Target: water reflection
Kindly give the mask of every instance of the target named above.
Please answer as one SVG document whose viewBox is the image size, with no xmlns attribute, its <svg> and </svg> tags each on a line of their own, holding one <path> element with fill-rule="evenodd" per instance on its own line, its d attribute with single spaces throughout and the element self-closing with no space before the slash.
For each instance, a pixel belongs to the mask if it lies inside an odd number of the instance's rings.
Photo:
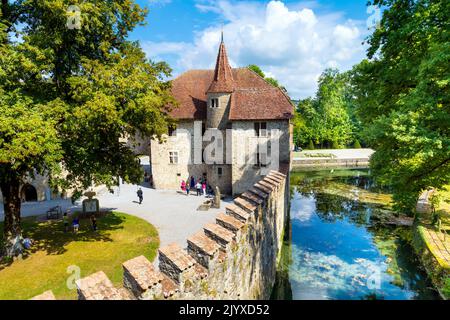
<svg viewBox="0 0 450 320">
<path fill-rule="evenodd" d="M 291 180 L 291 226 L 292 232 L 291 243 L 287 242 L 280 269 L 285 277 L 289 276 L 289 290 L 279 289 L 287 281 L 277 281 L 276 292 L 291 292 L 294 299 L 437 299 L 438 297 L 414 256 L 407 240 L 410 234 L 409 230 L 404 228 L 389 228 L 372 226 L 373 217 L 384 213 L 390 209 L 390 197 L 387 190 L 375 185 L 367 172 L 363 171 L 338 171 L 330 172 L 293 173 Z"/>
</svg>

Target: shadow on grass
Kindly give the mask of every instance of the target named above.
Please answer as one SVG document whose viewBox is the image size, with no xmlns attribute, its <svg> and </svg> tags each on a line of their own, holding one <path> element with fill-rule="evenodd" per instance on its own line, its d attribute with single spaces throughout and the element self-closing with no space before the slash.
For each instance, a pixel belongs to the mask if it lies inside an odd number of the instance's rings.
<svg viewBox="0 0 450 320">
<path fill-rule="evenodd" d="M 32 248 L 23 253 L 23 259 L 26 259 L 34 253 L 38 251 L 44 251 L 49 255 L 60 255 L 67 252 L 66 246 L 73 242 L 113 242 L 110 236 L 112 231 L 123 229 L 124 218 L 113 212 L 108 212 L 97 219 L 98 231 L 93 231 L 89 218 L 81 218 L 79 232 L 74 234 L 71 223 L 72 219 L 69 219 L 69 231 L 65 232 L 62 220 L 44 221 L 40 221 L 35 217 L 30 217 L 22 219 L 23 236 L 32 239 L 34 242 Z M 0 258 L 0 270 L 12 264 L 14 259 L 4 258 Z M 0 221 L 0 234 L 3 235 L 3 223 Z"/>
</svg>

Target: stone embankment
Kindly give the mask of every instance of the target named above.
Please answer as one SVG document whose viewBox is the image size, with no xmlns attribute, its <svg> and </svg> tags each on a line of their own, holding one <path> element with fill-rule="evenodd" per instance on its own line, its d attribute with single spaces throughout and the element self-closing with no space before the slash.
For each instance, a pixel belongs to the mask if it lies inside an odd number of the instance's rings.
<svg viewBox="0 0 450 320">
<path fill-rule="evenodd" d="M 116 288 L 104 272 L 100 271 L 76 282 L 79 300 L 122 300 L 135 299 L 142 300 L 165 299 L 269 299 L 274 284 L 277 264 L 281 250 L 285 224 L 288 216 L 289 186 L 288 172 L 283 173 L 272 171 L 266 177 L 257 183 L 249 190 L 234 200 L 234 203 L 226 207 L 226 211 L 218 215 L 215 223 L 205 225 L 202 230 L 188 238 L 186 249 L 174 244 L 159 249 L 159 259 L 158 270 L 143 255 L 123 263 L 123 287 Z M 48 291 L 33 299 L 54 299 L 52 292 Z"/>
<path fill-rule="evenodd" d="M 322 169 L 355 168 L 368 168 L 370 163 L 370 158 L 373 154 L 375 150 L 367 149 L 342 149 L 338 150 L 324 150 L 306 151 L 299 153 L 299 156 L 293 158 L 292 165 L 293 169 Z"/>
</svg>

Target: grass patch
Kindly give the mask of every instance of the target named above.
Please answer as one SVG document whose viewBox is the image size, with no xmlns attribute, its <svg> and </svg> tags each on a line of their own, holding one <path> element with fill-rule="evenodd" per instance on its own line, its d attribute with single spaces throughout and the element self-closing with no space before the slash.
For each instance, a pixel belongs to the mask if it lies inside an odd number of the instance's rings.
<svg viewBox="0 0 450 320">
<path fill-rule="evenodd" d="M 159 238 L 156 228 L 142 219 L 122 213 L 112 212 L 98 219 L 99 232 L 92 232 L 89 219 L 81 219 L 80 224 L 80 232 L 76 234 L 63 232 L 64 227 L 61 221 L 37 221 L 35 217 L 23 218 L 22 223 L 24 235 L 36 241 L 31 251 L 23 260 L 13 261 L 5 261 L 0 264 L 0 300 L 23 299 L 28 299 L 47 290 L 52 290 L 58 299 L 77 299 L 76 289 L 69 290 L 66 282 L 74 273 L 66 272 L 69 266 L 78 266 L 81 272 L 80 276 L 84 277 L 99 271 L 104 271 L 114 284 L 118 286 L 122 284 L 122 262 L 143 254 L 151 261 L 155 259 L 159 243 Z M 3 235 L 3 223 L 0 223 L 0 231 Z"/>
</svg>

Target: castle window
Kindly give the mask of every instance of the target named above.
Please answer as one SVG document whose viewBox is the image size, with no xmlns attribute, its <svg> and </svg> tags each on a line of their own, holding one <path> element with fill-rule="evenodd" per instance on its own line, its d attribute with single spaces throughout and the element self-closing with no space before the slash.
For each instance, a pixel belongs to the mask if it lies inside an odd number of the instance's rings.
<svg viewBox="0 0 450 320">
<path fill-rule="evenodd" d="M 255 136 L 258 137 L 266 137 L 267 135 L 267 122 L 255 122 L 254 124 Z"/>
<path fill-rule="evenodd" d="M 218 167 L 217 169 L 217 173 L 219 177 L 223 175 L 223 168 L 222 167 Z"/>
<path fill-rule="evenodd" d="M 219 99 L 215 98 L 211 99 L 211 108 L 219 108 Z"/>
<path fill-rule="evenodd" d="M 178 164 L 179 156 L 178 151 L 170 151 L 169 154 L 169 163 L 172 164 Z"/>
<path fill-rule="evenodd" d="M 256 166 L 261 167 L 265 167 L 267 164 L 267 156 L 266 152 L 267 150 L 263 152 L 264 148 L 261 148 L 261 143 L 268 143 L 263 141 L 259 141 L 256 153 Z M 267 122 L 255 122 L 254 125 L 255 135 L 256 137 L 263 138 L 268 136 L 267 131 Z"/>
</svg>

